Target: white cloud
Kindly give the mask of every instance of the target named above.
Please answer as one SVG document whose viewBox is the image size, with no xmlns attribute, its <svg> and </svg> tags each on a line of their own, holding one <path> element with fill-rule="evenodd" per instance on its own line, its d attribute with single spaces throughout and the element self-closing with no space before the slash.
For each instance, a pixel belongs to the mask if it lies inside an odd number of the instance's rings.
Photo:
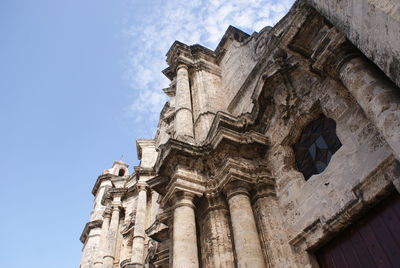
<svg viewBox="0 0 400 268">
<path fill-rule="evenodd" d="M 160 72 L 166 67 L 165 60 L 165 54 L 174 41 L 178 40 L 189 45 L 199 43 L 214 50 L 229 25 L 238 27 L 250 33 L 261 30 L 265 26 L 274 24 L 287 13 L 294 0 L 224 0 L 193 0 L 189 1 L 175 0 L 152 0 L 154 8 L 150 14 L 138 14 L 135 23 L 124 30 L 130 41 L 130 51 L 127 56 L 126 69 L 126 76 L 131 86 L 135 91 L 136 97 L 130 109 L 137 122 L 152 120 L 151 125 L 155 126 L 161 109 L 167 99 L 161 89 L 167 87 L 169 82 Z M 134 8 L 136 0 L 130 0 Z"/>
</svg>

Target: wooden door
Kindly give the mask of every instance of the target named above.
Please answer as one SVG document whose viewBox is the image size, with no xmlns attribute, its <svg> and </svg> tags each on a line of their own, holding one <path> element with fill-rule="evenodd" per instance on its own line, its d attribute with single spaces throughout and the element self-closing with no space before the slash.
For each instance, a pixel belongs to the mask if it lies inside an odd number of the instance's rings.
<svg viewBox="0 0 400 268">
<path fill-rule="evenodd" d="M 340 234 L 335 238 L 316 252 L 317 259 L 321 268 L 373 268 L 377 267 L 382 268 L 400 268 L 400 195 L 396 193 L 384 201 L 371 211 L 361 220 Z"/>
</svg>

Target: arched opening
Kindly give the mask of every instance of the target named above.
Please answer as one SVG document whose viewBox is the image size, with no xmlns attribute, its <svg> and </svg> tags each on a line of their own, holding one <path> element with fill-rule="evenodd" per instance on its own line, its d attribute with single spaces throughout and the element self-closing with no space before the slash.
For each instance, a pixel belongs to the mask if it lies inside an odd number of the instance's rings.
<svg viewBox="0 0 400 268">
<path fill-rule="evenodd" d="M 333 155 L 342 145 L 336 134 L 336 125 L 335 121 L 322 115 L 317 119 L 308 124 L 303 130 L 299 141 L 294 147 L 296 165 L 299 171 L 302 172 L 306 180 L 307 180 L 313 175 L 322 173 L 328 165 Z"/>
<path fill-rule="evenodd" d="M 125 174 L 125 169 L 121 168 L 119 171 L 118 176 L 124 176 Z"/>
</svg>

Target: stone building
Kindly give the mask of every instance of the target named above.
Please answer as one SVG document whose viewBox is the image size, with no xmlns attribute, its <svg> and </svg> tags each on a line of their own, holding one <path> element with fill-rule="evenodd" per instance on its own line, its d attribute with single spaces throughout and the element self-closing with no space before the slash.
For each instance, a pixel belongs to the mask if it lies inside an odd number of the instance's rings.
<svg viewBox="0 0 400 268">
<path fill-rule="evenodd" d="M 304 0 L 297 1 L 286 16 L 274 26 L 249 35 L 231 26 L 227 30 L 217 48 L 213 51 L 200 45 L 189 45 L 176 41 L 167 53 L 168 66 L 163 72 L 171 81 L 170 86 L 162 91 L 170 98 L 162 110 L 155 139 L 137 141 L 138 158 L 142 161 L 131 176 L 126 164 L 118 161 L 98 178 L 92 192 L 95 197 L 92 215 L 81 236 L 84 243 L 81 268 L 96 267 L 222 268 L 303 267 L 400 267 L 400 4 L 394 0 L 352 0 L 346 1 Z"/>
</svg>

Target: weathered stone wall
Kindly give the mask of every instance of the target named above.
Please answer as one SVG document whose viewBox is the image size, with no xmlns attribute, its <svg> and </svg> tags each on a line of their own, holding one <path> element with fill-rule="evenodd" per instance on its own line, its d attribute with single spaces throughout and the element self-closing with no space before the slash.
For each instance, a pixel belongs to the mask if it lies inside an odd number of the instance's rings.
<svg viewBox="0 0 400 268">
<path fill-rule="evenodd" d="M 308 0 L 306 1 L 326 18 L 338 29 L 371 60 L 384 71 L 386 75 L 400 87 L 400 7 L 400 3 L 396 0 L 358 0 L 336 1 L 314 0 Z"/>
<path fill-rule="evenodd" d="M 94 267 L 95 256 L 96 256 L 99 249 L 100 235 L 101 232 L 99 228 L 95 228 L 97 229 L 91 229 L 88 235 L 88 237 L 84 245 L 83 244 L 82 255 L 80 264 L 80 268 L 90 268 Z"/>
<path fill-rule="evenodd" d="M 331 79 L 321 80 L 307 76 L 303 71 L 290 73 L 290 80 L 294 90 L 293 94 L 299 98 L 296 102 L 296 106 L 290 110 L 290 116 L 287 120 L 284 107 L 277 107 L 277 111 L 271 120 L 270 127 L 266 133 L 270 138 L 272 147 L 268 157 L 272 173 L 276 179 L 276 186 L 280 209 L 283 214 L 286 225 L 286 233 L 290 241 L 316 222 L 324 223 L 332 220 L 357 202 L 363 202 L 356 190 L 379 166 L 392 159 L 392 151 L 374 126 L 366 117 L 364 113 L 345 88 Z M 335 120 L 337 127 L 337 134 L 343 146 L 334 154 L 327 168 L 323 173 L 312 176 L 307 182 L 295 166 L 293 147 L 299 138 L 300 131 L 310 122 L 322 113 Z M 377 186 L 381 190 L 388 186 L 385 182 Z"/>
<path fill-rule="evenodd" d="M 227 107 L 226 98 L 221 98 L 221 79 L 219 73 L 211 73 L 210 71 L 202 70 L 195 70 L 191 77 L 191 88 L 193 104 L 192 103 L 193 111 L 193 117 L 196 140 L 201 141 L 205 140 L 215 115 L 222 107 Z"/>
<path fill-rule="evenodd" d="M 239 42 L 235 40 L 226 47 L 226 52 L 220 62 L 222 81 L 222 92 L 226 92 L 225 99 L 229 101 L 233 99 L 249 75 L 250 71 L 253 69 L 257 62 L 254 58 L 252 50 L 254 46 L 254 41 L 251 37 L 250 43 Z M 225 109 L 220 109 L 221 111 L 225 111 Z"/>
</svg>

